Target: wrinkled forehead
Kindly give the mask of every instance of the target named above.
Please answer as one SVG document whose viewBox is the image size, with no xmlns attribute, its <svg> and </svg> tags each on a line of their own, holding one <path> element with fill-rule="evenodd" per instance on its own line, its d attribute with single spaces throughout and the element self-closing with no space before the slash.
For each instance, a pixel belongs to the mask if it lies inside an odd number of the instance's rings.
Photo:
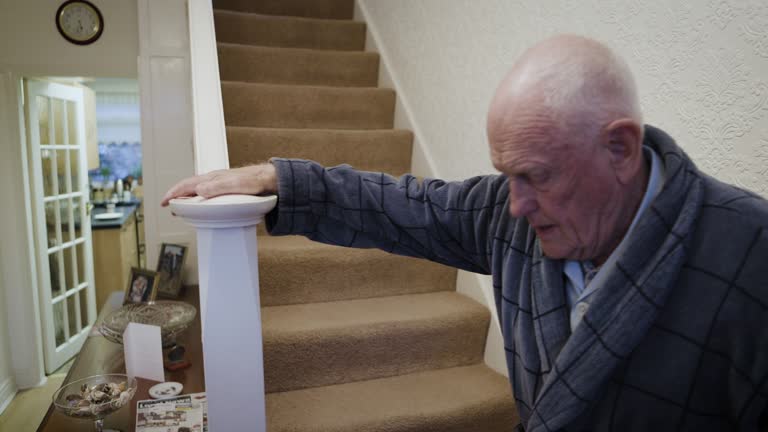
<svg viewBox="0 0 768 432">
<path fill-rule="evenodd" d="M 491 146 L 521 142 L 527 142 L 538 145 L 554 144 L 563 139 L 562 126 L 562 118 L 556 112 L 535 100 L 525 99 L 527 100 L 511 101 L 500 104 L 494 104 L 489 111 L 487 123 L 487 134 Z"/>
<path fill-rule="evenodd" d="M 533 164 L 551 166 L 560 166 L 568 161 L 573 147 L 560 133 L 545 125 L 536 125 L 532 123 L 512 127 L 502 128 L 489 139 L 491 161 L 495 167 L 501 171 L 509 171 Z"/>
<path fill-rule="evenodd" d="M 487 131 L 491 160 L 495 167 L 508 169 L 521 164 L 533 163 L 554 166 L 559 166 L 567 163 L 580 142 L 573 133 L 568 133 L 562 122 L 562 118 L 545 107 L 530 102 L 507 107 L 496 112 L 490 111 Z"/>
</svg>

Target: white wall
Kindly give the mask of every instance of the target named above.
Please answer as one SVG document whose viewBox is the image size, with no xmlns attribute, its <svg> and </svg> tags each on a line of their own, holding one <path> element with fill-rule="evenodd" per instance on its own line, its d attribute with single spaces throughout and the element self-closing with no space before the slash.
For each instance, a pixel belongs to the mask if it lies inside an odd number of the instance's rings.
<svg viewBox="0 0 768 432">
<path fill-rule="evenodd" d="M 8 335 L 8 329 L 5 320 L 0 319 L 0 414 L 2 414 L 16 392 L 16 384 L 12 374 L 10 351 L 10 347 Z M 3 290 L 0 290 L 0 311 L 4 311 L 6 307 Z M 2 274 L 0 271 L 0 281 Z"/>
<path fill-rule="evenodd" d="M 768 29 L 768 4 L 763 0 L 696 0 L 684 3 L 661 0 L 610 2 L 599 0 L 484 0 L 479 2 L 466 0 L 358 0 L 359 16 L 367 21 L 372 42 L 369 46 L 382 53 L 381 83 L 396 88 L 398 96 L 396 126 L 413 127 L 417 140 L 413 169 L 416 174 L 453 179 L 494 172 L 489 160 L 484 126 L 487 107 L 497 84 L 522 49 L 548 36 L 565 32 L 583 34 L 602 40 L 626 58 L 637 77 L 646 121 L 669 132 L 705 172 L 768 196 Z M 459 274 L 458 289 L 482 301 L 492 298 L 488 278 Z M 485 361 L 498 370 L 504 367 L 498 338 L 492 327 Z"/>
<path fill-rule="evenodd" d="M 137 3 L 133 0 L 91 0 L 100 10 L 104 18 L 104 31 L 100 39 L 91 45 L 79 46 L 69 43 L 58 32 L 54 18 L 56 11 L 63 0 L 0 0 L 0 70 L 11 68 L 22 71 L 26 74 L 49 75 L 71 75 L 129 77 L 137 77 L 136 57 L 138 53 Z"/>
<path fill-rule="evenodd" d="M 487 156 L 484 121 L 488 103 L 497 83 L 522 49 L 547 36 L 563 32 L 573 32 L 601 39 L 626 58 L 635 72 L 647 121 L 671 133 L 703 170 L 768 196 L 768 38 L 768 4 L 763 0 L 696 0 L 682 4 L 660 0 L 637 2 L 607 2 L 599 0 L 554 0 L 536 1 L 484 0 L 480 2 L 461 0 L 359 0 L 389 59 L 399 86 L 398 97 L 406 99 L 422 132 L 426 149 L 441 176 L 453 179 L 493 171 Z"/>
</svg>

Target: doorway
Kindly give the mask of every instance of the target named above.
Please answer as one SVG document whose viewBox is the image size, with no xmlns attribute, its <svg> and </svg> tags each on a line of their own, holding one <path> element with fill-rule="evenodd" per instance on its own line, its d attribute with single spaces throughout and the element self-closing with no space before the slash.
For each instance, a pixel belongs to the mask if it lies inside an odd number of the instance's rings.
<svg viewBox="0 0 768 432">
<path fill-rule="evenodd" d="M 95 321 L 97 312 L 113 292 L 122 290 L 131 268 L 142 266 L 143 219 L 141 215 L 142 179 L 138 85 L 137 80 L 45 77 L 25 79 L 25 116 L 36 260 L 39 285 L 40 312 L 45 370 L 49 375 L 79 352 Z"/>
</svg>

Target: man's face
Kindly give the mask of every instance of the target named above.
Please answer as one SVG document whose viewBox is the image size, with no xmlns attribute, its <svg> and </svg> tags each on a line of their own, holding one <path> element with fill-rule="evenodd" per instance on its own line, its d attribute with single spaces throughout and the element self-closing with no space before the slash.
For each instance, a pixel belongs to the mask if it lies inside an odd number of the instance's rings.
<svg viewBox="0 0 768 432">
<path fill-rule="evenodd" d="M 598 137 L 594 137 L 594 142 L 584 142 L 584 137 L 574 138 L 559 131 L 543 118 L 527 118 L 523 115 L 515 118 L 515 125 L 498 125 L 488 130 L 492 161 L 495 167 L 509 178 L 509 213 L 516 218 L 525 217 L 536 232 L 544 254 L 553 259 L 602 260 L 609 255 L 621 234 L 617 229 L 622 190 L 610 163 L 610 157 L 606 146 L 600 145 Z"/>
</svg>

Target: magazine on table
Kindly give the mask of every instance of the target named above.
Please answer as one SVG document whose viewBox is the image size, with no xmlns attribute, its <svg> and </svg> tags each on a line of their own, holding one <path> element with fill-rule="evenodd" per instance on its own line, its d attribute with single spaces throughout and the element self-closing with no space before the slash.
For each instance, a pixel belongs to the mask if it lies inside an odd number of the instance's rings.
<svg viewBox="0 0 768 432">
<path fill-rule="evenodd" d="M 205 393 L 197 393 L 177 396 L 172 398 L 153 400 L 137 401 L 136 432 L 207 432 L 207 401 Z"/>
</svg>

